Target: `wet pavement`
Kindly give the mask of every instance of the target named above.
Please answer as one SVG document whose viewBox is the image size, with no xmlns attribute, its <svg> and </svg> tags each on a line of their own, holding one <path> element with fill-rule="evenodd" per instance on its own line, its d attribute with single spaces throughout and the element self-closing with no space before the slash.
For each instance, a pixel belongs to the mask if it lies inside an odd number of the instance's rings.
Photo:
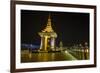
<svg viewBox="0 0 100 73">
<path fill-rule="evenodd" d="M 50 53 L 46 52 L 36 53 L 32 53 L 28 52 L 30 53 L 21 54 L 21 61 L 22 63 L 29 62 L 42 62 L 55 61 L 65 61 L 74 60 L 78 60 L 67 51 L 63 51 L 61 52 L 48 52 Z"/>
</svg>

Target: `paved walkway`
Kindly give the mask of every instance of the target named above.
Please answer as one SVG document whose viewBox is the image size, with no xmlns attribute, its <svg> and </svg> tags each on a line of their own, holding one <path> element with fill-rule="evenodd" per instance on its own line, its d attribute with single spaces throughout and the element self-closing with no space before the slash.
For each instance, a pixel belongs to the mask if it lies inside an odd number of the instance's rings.
<svg viewBox="0 0 100 73">
<path fill-rule="evenodd" d="M 65 55 L 68 60 L 78 60 L 76 58 L 67 51 L 65 51 Z"/>
<path fill-rule="evenodd" d="M 54 61 L 65 61 L 74 60 L 78 60 L 67 51 L 62 51 L 64 52 L 60 52 L 48 53 L 32 53 L 22 54 L 21 58 L 21 62 L 41 62 Z"/>
</svg>

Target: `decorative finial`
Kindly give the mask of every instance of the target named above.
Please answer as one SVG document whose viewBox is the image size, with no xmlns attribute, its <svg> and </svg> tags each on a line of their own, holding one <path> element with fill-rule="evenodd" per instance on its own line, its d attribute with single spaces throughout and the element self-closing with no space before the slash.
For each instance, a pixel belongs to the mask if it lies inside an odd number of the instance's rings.
<svg viewBox="0 0 100 73">
<path fill-rule="evenodd" d="M 47 25 L 46 28 L 41 32 L 53 32 L 52 25 L 51 27 L 51 22 L 50 13 L 49 13 Z"/>
</svg>

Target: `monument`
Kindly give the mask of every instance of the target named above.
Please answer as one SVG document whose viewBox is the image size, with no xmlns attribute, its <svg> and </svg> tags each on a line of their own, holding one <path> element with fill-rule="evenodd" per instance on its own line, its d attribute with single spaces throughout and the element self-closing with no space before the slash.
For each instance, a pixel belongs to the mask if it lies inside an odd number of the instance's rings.
<svg viewBox="0 0 100 73">
<path fill-rule="evenodd" d="M 41 42 L 39 51 L 42 52 L 55 51 L 56 49 L 55 40 L 57 37 L 56 31 L 55 33 L 52 27 L 51 21 L 50 14 L 49 15 L 47 23 L 47 26 L 44 28 L 46 29 L 44 29 L 40 32 L 38 33 L 41 38 Z"/>
</svg>

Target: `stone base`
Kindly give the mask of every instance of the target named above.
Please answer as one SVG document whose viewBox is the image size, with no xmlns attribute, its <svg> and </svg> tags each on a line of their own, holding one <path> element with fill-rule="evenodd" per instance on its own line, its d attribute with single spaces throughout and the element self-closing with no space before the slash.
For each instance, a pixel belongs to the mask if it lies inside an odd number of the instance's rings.
<svg viewBox="0 0 100 73">
<path fill-rule="evenodd" d="M 59 50 L 52 50 L 48 51 L 38 50 L 39 53 L 43 53 L 54 52 L 62 52 Z"/>
<path fill-rule="evenodd" d="M 37 52 L 42 53 L 48 53 L 50 51 L 40 51 L 40 50 Z"/>
</svg>

